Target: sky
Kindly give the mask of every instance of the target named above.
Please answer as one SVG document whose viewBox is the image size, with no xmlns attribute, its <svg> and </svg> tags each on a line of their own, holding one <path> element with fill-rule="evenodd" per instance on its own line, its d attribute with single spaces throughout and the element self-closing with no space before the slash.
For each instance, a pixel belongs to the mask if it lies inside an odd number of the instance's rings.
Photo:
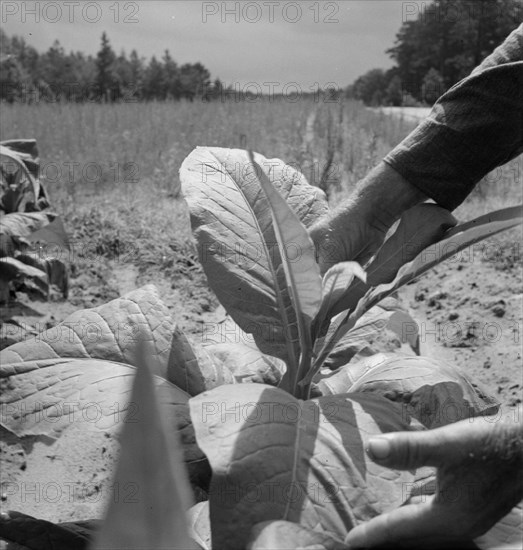
<svg viewBox="0 0 523 550">
<path fill-rule="evenodd" d="M 95 55 L 99 48 L 101 33 L 106 30 L 113 49 L 118 53 L 123 49 L 128 53 L 134 48 L 148 60 L 153 54 L 160 58 L 166 48 L 178 64 L 198 61 L 204 64 L 214 78 L 218 77 L 228 84 L 257 87 L 264 91 L 291 92 L 295 84 L 304 89 L 312 90 L 332 85 L 344 87 L 371 68 L 389 68 L 393 62 L 385 52 L 393 43 L 402 21 L 415 19 L 426 2 L 411 2 L 400 0 L 277 1 L 273 0 L 212 1 L 190 0 L 138 1 L 44 1 L 1 0 L 2 26 L 8 35 L 17 34 L 41 52 L 47 50 L 57 38 L 66 51 L 73 50 Z"/>
</svg>

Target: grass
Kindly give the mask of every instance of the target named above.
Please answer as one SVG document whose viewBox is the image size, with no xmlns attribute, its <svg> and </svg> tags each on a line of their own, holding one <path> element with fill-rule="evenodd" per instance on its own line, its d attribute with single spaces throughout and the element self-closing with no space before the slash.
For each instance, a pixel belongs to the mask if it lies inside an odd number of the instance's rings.
<svg viewBox="0 0 523 550">
<path fill-rule="evenodd" d="M 147 197 L 153 192 L 157 199 L 177 195 L 179 188 L 178 170 L 184 158 L 197 146 L 250 148 L 269 157 L 278 157 L 300 169 L 310 182 L 344 194 L 414 127 L 414 122 L 366 109 L 359 102 L 331 103 L 309 100 L 295 102 L 282 99 L 273 101 L 152 103 L 92 104 L 67 104 L 1 105 L 3 124 L 0 129 L 0 140 L 24 137 L 37 138 L 42 162 L 42 175 L 55 204 L 60 203 L 60 207 L 82 207 L 88 199 L 110 198 L 111 192 L 117 191 L 120 202 L 128 207 L 143 203 L 142 189 L 147 189 Z M 475 197 L 490 202 L 493 197 L 508 201 L 522 194 L 520 183 L 522 164 L 516 160 L 492 173 L 476 188 Z M 330 161 L 330 171 L 324 173 Z"/>
<path fill-rule="evenodd" d="M 210 103 L 194 102 L 162 103 L 1 105 L 2 121 L 0 139 L 37 138 L 42 163 L 42 179 L 50 195 L 54 209 L 62 215 L 67 229 L 80 246 L 72 264 L 73 274 L 93 270 L 100 272 L 100 260 L 131 261 L 139 269 L 141 283 L 162 276 L 178 282 L 190 294 L 191 286 L 206 287 L 202 271 L 193 262 L 196 252 L 191 235 L 186 206 L 178 195 L 180 186 L 178 171 L 183 160 L 196 146 L 210 146 L 253 149 L 269 158 L 278 157 L 298 168 L 310 182 L 326 189 L 333 204 L 345 197 L 359 180 L 414 128 L 414 122 L 367 109 L 357 102 L 330 103 L 310 99 L 296 102 L 281 99 L 270 101 Z M 456 214 L 461 219 L 468 219 L 499 207 L 523 202 L 521 184 L 521 158 L 497 170 L 482 182 Z M 99 299 L 111 297 L 117 291 L 108 289 Z"/>
<path fill-rule="evenodd" d="M 137 179 L 141 187 L 153 185 L 167 193 L 176 193 L 179 183 L 177 171 L 184 158 L 198 145 L 209 146 L 251 148 L 269 157 L 278 157 L 294 163 L 306 173 L 313 162 L 317 173 L 323 168 L 331 147 L 337 146 L 336 163 L 343 164 L 332 169 L 332 183 L 338 183 L 346 173 L 350 184 L 361 177 L 377 160 L 406 135 L 412 126 L 393 118 L 366 110 L 359 103 L 348 103 L 343 106 L 343 127 L 339 123 L 340 104 L 310 101 L 294 103 L 284 100 L 272 101 L 213 103 L 194 102 L 102 105 L 96 104 L 73 104 L 3 105 L 0 138 L 36 137 L 42 157 L 42 172 L 54 197 L 59 198 L 65 193 L 73 201 L 85 191 L 98 194 L 115 186 L 128 192 Z M 307 119 L 312 112 L 316 112 L 311 143 L 305 143 Z M 341 138 L 334 144 L 328 138 L 336 131 Z"/>
</svg>

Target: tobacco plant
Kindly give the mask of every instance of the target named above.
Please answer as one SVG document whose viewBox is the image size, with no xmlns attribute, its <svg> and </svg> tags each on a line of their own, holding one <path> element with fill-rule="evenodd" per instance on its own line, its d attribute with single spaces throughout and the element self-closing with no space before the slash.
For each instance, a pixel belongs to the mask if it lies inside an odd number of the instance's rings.
<svg viewBox="0 0 523 550">
<path fill-rule="evenodd" d="M 364 269 L 352 261 L 333 266 L 322 279 L 307 228 L 328 210 L 324 193 L 310 186 L 299 172 L 281 161 L 245 151 L 214 148 L 196 148 L 181 167 L 182 190 L 188 204 L 201 261 L 213 291 L 241 330 L 251 334 L 261 352 L 284 360 L 286 368 L 278 389 L 254 385 L 245 388 L 222 386 L 193 398 L 189 404 L 198 442 L 213 469 L 209 505 L 213 547 L 254 548 L 270 532 L 272 542 L 285 534 L 299 538 L 294 524 L 337 545 L 354 525 L 409 501 L 400 491 L 410 474 L 383 469 L 367 460 L 363 448 L 363 438 L 376 433 L 409 429 L 409 414 L 428 428 L 496 410 L 496 402 L 478 393 L 466 378 L 451 367 L 421 359 L 395 362 L 395 357 L 360 363 L 356 377 L 347 376 L 353 365 L 342 366 L 329 387 L 321 371 L 338 345 L 338 358 L 345 348 L 349 363 L 351 346 L 360 335 L 362 317 L 374 306 L 416 277 L 464 248 L 521 222 L 522 206 L 500 210 L 459 226 L 448 211 L 433 204 L 423 204 L 406 212 L 396 229 Z M 451 420 L 439 411 L 449 398 L 460 413 Z M 310 399 L 313 381 L 323 390 L 323 397 Z M 384 396 L 399 395 L 399 404 Z M 297 491 L 294 499 L 288 494 L 289 488 Z"/>
<path fill-rule="evenodd" d="M 343 262 L 333 267 L 321 278 L 313 244 L 306 229 L 327 211 L 325 195 L 318 189 L 309 185 L 300 173 L 276 159 L 267 159 L 247 151 L 212 148 L 197 148 L 186 160 L 181 168 L 182 188 L 190 209 L 193 230 L 197 239 L 200 258 L 211 286 L 230 315 L 243 330 L 252 334 L 260 351 L 285 360 L 286 371 L 280 386 L 296 398 L 309 399 L 312 382 L 339 341 L 369 309 L 435 265 L 480 240 L 516 225 L 521 221 L 521 207 L 507 208 L 460 226 L 448 211 L 433 204 L 424 204 L 407 211 L 396 229 L 365 268 L 354 262 Z M 437 249 L 423 251 L 437 242 Z"/>
<path fill-rule="evenodd" d="M 36 243 L 52 244 L 53 249 L 59 248 L 60 253 L 68 249 L 68 239 L 61 220 L 56 214 L 45 210 L 49 205 L 47 194 L 39 178 L 39 160 L 35 140 L 12 140 L 0 143 L 0 304 L 8 303 L 16 290 L 23 290 L 31 296 L 41 299 L 48 299 L 50 290 L 53 285 L 65 298 L 68 292 L 68 275 L 64 262 L 58 258 L 43 257 L 38 251 L 32 253 L 29 248 Z"/>
</svg>

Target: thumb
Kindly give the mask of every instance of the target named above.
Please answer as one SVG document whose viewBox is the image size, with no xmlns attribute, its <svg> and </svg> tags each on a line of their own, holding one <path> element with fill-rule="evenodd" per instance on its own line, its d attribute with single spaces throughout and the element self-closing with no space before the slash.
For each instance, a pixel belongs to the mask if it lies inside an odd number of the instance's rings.
<svg viewBox="0 0 523 550">
<path fill-rule="evenodd" d="M 401 547 L 427 548 L 431 539 L 445 531 L 445 527 L 440 517 L 434 514 L 432 510 L 431 500 L 423 504 L 402 506 L 388 513 L 380 515 L 358 525 L 351 530 L 345 538 L 344 542 L 350 549 L 367 548 L 382 546 L 392 548 L 391 544 L 401 543 Z M 441 538 L 438 539 L 439 545 L 435 548 L 441 548 Z"/>
<path fill-rule="evenodd" d="M 448 446 L 448 441 L 444 441 L 445 437 L 439 429 L 416 432 L 397 432 L 374 437 L 368 440 L 366 449 L 367 453 L 372 460 L 382 465 L 392 468 L 407 470 L 418 468 L 424 466 L 439 466 L 443 461 L 448 460 L 451 451 Z"/>
</svg>

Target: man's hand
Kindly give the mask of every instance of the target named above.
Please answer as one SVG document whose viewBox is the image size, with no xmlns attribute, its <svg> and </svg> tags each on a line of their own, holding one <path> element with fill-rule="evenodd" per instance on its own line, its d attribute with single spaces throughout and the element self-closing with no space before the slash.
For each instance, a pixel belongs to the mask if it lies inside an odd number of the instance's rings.
<svg viewBox="0 0 523 550">
<path fill-rule="evenodd" d="M 325 218 L 320 220 L 308 230 L 316 247 L 318 260 L 322 274 L 338 262 L 351 260 L 356 261 L 363 265 L 371 258 L 382 244 L 388 230 L 405 210 L 426 199 L 424 195 L 387 164 L 382 162 L 363 180 L 359 182 L 351 197 L 336 208 Z"/>
<path fill-rule="evenodd" d="M 473 539 L 483 534 L 508 513 L 523 497 L 523 424 L 519 415 L 518 422 L 503 422 L 481 417 L 462 421 L 436 429 L 419 432 L 402 432 L 389 434 L 369 439 L 367 453 L 375 462 L 395 469 L 412 469 L 424 466 L 435 466 L 437 470 L 436 495 L 423 496 L 420 504 L 409 504 L 359 525 L 349 532 L 344 542 L 352 548 L 365 548 L 388 544 L 398 544 L 420 548 L 440 547 L 453 541 Z"/>
<path fill-rule="evenodd" d="M 309 229 L 309 233 L 315 245 L 318 264 L 322 275 L 334 265 L 340 262 L 350 260 L 356 261 L 363 266 L 374 254 L 383 243 L 387 230 L 386 225 L 372 225 L 373 219 L 366 219 L 361 213 L 357 203 L 348 203 L 343 204 L 343 211 L 337 216 L 332 214 L 316 223 Z"/>
</svg>

